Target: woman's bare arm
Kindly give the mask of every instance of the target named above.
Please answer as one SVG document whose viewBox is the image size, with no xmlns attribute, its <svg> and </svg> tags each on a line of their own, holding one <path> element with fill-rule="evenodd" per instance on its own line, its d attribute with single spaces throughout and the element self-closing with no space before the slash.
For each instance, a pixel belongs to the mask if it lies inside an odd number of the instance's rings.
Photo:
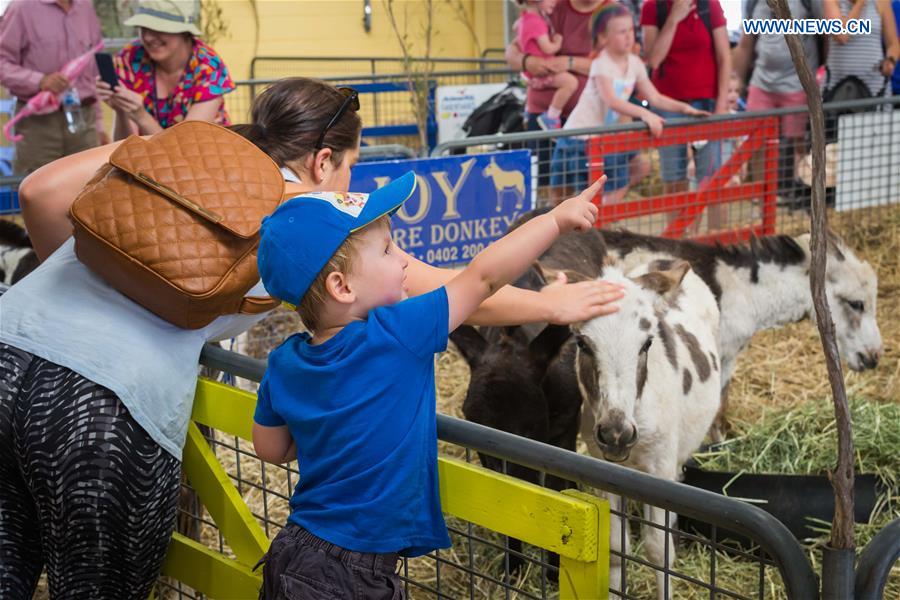
<svg viewBox="0 0 900 600">
<path fill-rule="evenodd" d="M 894 59 L 893 65 L 896 69 L 896 63 L 900 58 L 900 32 L 897 31 L 896 20 L 890 0 L 880 0 L 878 6 L 882 21 L 882 26 L 883 40 L 885 48 L 885 57 Z"/>
<path fill-rule="evenodd" d="M 199 120 L 203 121 L 214 122 L 223 103 L 223 97 L 220 96 L 209 100 L 195 103 L 191 106 L 185 116 L 185 120 Z"/>
<path fill-rule="evenodd" d="M 43 261 L 58 248 L 72 233 L 72 227 L 68 217 L 69 208 L 78 194 L 100 166 L 106 163 L 118 143 L 113 143 L 62 158 L 43 166 L 26 177 L 19 189 L 19 200 L 27 229 L 38 258 Z"/>
<path fill-rule="evenodd" d="M 531 75 L 540 77 L 565 71 L 567 67 L 568 56 L 554 56 L 545 58 L 533 55 L 528 55 L 527 64 L 527 70 Z M 522 71 L 525 54 L 519 46 L 517 41 L 513 40 L 507 47 L 505 51 L 505 58 L 509 67 L 513 70 Z M 589 59 L 585 65 L 580 65 L 576 56 L 573 63 L 573 70 L 577 70 L 587 74 L 590 64 Z"/>
<path fill-rule="evenodd" d="M 868 0 L 856 0 L 846 16 L 841 11 L 838 0 L 824 0 L 823 5 L 823 10 L 825 18 L 830 19 L 840 19 L 845 26 L 849 19 L 857 19 L 861 13 L 865 5 Z M 841 44 L 845 44 L 850 37 L 846 34 L 839 34 L 831 36 L 835 41 Z"/>
<path fill-rule="evenodd" d="M 714 50 L 717 65 L 718 79 L 718 90 L 715 108 L 715 114 L 728 114 L 729 111 L 727 99 L 730 79 L 732 71 L 731 54 L 727 30 L 725 27 L 719 27 L 713 30 L 712 34 Z"/>
</svg>

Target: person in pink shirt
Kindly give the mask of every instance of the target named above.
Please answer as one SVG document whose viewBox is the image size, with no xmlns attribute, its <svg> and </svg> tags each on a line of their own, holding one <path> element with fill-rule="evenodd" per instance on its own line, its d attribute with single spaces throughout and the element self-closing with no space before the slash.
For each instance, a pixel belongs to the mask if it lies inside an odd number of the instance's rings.
<svg viewBox="0 0 900 600">
<path fill-rule="evenodd" d="M 522 7 L 522 13 L 517 25 L 517 42 L 525 53 L 544 58 L 554 57 L 560 50 L 563 43 L 563 36 L 554 30 L 549 19 L 558 0 L 518 0 Z M 537 121 L 542 129 L 560 129 L 562 112 L 579 86 L 579 80 L 567 70 L 540 76 L 524 71 L 530 87 L 537 89 L 555 89 L 548 109 L 537 117 Z"/>
<path fill-rule="evenodd" d="M 0 81 L 17 99 L 17 113 L 31 97 L 44 90 L 62 95 L 76 93 L 81 102 L 81 118 L 75 126 L 68 126 L 62 107 L 54 113 L 27 117 L 16 125 L 16 131 L 25 138 L 17 143 L 14 170 L 17 174 L 26 174 L 56 159 L 97 146 L 99 141 L 108 141 L 104 132 L 101 113 L 96 103 L 94 79 L 97 75 L 96 65 L 90 64 L 75 81 L 69 81 L 58 71 L 68 62 L 92 48 L 102 39 L 99 21 L 90 0 L 12 0 L 0 22 Z"/>
</svg>

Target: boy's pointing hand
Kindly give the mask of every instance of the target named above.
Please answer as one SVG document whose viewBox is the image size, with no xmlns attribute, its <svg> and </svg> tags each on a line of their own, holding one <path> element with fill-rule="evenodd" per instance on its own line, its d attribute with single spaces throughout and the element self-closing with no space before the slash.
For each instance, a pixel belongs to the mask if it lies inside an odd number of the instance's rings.
<svg viewBox="0 0 900 600">
<path fill-rule="evenodd" d="M 598 208 L 592 201 L 595 196 L 600 193 L 606 181 L 606 175 L 602 175 L 590 186 L 578 195 L 563 202 L 553 209 L 550 214 L 555 218 L 561 234 L 573 231 L 587 231 L 596 223 Z"/>
</svg>

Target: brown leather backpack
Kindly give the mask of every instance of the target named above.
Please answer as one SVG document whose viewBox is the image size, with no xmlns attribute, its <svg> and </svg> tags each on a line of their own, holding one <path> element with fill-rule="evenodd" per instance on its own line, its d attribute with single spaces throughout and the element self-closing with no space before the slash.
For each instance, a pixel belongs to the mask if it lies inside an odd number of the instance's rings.
<svg viewBox="0 0 900 600">
<path fill-rule="evenodd" d="M 117 290 L 162 318 L 184 329 L 202 328 L 220 315 L 238 313 L 256 314 L 275 308 L 278 302 L 269 297 L 245 298 L 245 294 L 259 281 L 256 256 L 261 220 L 279 205 L 284 195 L 284 180 L 277 165 L 251 142 L 223 127 L 200 121 L 185 121 L 145 140 L 134 135 L 121 144 L 76 198 L 70 210 L 77 258 Z"/>
</svg>

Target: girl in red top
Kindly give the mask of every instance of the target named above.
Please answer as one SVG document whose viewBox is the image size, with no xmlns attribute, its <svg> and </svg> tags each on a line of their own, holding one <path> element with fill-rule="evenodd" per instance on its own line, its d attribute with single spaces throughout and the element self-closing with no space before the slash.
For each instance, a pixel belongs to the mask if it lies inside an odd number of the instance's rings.
<svg viewBox="0 0 900 600">
<path fill-rule="evenodd" d="M 728 87 L 731 70 L 730 49 L 723 10 L 718 0 L 646 0 L 642 8 L 641 21 L 646 62 L 653 70 L 651 80 L 661 93 L 689 104 L 697 109 L 722 114 L 728 114 Z M 688 190 L 686 146 L 667 146 L 659 149 L 661 172 L 665 194 Z M 701 181 L 715 173 L 721 163 L 719 141 L 711 141 L 698 148 L 695 158 L 697 179 Z M 678 117 L 677 113 L 656 110 L 663 119 Z M 663 23 L 659 24 L 660 6 L 665 15 Z"/>
</svg>

